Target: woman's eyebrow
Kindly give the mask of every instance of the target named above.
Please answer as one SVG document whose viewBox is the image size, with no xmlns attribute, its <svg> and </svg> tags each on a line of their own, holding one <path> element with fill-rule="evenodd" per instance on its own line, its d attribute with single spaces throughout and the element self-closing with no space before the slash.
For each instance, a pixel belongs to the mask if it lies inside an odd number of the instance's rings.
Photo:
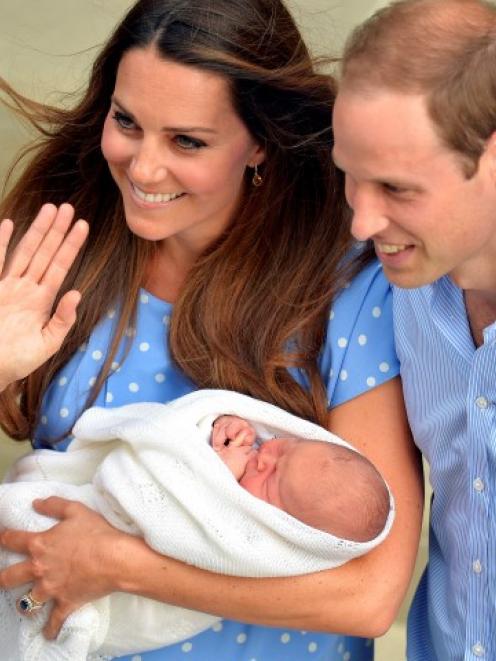
<svg viewBox="0 0 496 661">
<path fill-rule="evenodd" d="M 163 131 L 178 133 L 202 132 L 204 133 L 215 134 L 218 132 L 214 129 L 205 127 L 191 126 L 184 126 L 180 127 L 176 126 L 167 126 L 162 128 Z M 134 114 L 128 111 L 125 107 L 118 99 L 114 94 L 112 97 L 112 102 L 132 120 L 133 122 L 137 123 Z"/>
</svg>

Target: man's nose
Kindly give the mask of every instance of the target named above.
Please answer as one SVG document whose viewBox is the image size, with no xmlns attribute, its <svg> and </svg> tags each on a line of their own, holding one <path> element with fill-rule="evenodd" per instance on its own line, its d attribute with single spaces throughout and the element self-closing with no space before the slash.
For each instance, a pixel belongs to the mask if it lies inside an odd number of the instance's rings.
<svg viewBox="0 0 496 661">
<path fill-rule="evenodd" d="M 351 225 L 351 233 L 358 241 L 365 241 L 371 239 L 386 229 L 389 224 L 388 218 L 385 212 L 383 203 L 378 193 L 373 190 L 373 184 L 360 186 L 355 184 L 349 185 L 347 181 L 346 195 L 348 203 L 353 213 Z"/>
</svg>

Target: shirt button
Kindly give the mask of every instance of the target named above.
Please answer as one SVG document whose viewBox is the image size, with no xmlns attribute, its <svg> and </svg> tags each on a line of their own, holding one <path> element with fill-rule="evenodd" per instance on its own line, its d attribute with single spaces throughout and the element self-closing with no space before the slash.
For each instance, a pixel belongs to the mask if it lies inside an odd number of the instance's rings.
<svg viewBox="0 0 496 661">
<path fill-rule="evenodd" d="M 474 645 L 473 644 L 472 650 L 473 654 L 478 657 L 483 657 L 485 654 L 485 649 L 482 644 L 479 642 Z"/>
<path fill-rule="evenodd" d="M 480 478 L 476 478 L 473 483 L 474 488 L 476 491 L 480 493 L 480 492 L 484 491 L 485 485 L 482 479 Z"/>
<path fill-rule="evenodd" d="M 482 572 L 482 562 L 481 564 L 480 560 L 475 560 L 472 566 L 474 573 L 479 574 Z"/>
<path fill-rule="evenodd" d="M 480 396 L 476 398 L 475 402 L 476 406 L 480 409 L 487 409 L 489 405 L 489 403 L 487 399 L 483 396 Z"/>
</svg>

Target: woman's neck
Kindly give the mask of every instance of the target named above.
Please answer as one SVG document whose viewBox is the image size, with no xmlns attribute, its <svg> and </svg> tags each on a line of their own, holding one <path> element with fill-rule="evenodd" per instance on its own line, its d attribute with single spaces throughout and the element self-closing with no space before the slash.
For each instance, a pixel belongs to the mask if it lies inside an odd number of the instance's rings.
<svg viewBox="0 0 496 661">
<path fill-rule="evenodd" d="M 180 293 L 189 271 L 195 262 L 198 256 L 196 252 L 190 250 L 178 242 L 169 241 L 162 243 L 152 259 L 144 285 L 147 290 L 156 297 L 171 303 L 175 303 Z"/>
</svg>

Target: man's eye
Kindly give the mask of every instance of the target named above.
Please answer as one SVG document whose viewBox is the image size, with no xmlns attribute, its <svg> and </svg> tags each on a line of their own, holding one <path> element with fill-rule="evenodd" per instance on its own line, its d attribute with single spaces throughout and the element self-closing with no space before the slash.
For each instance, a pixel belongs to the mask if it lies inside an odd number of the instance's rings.
<svg viewBox="0 0 496 661">
<path fill-rule="evenodd" d="M 112 117 L 117 124 L 122 128 L 127 130 L 136 128 L 134 122 L 130 117 L 119 111 L 115 111 Z"/>
<path fill-rule="evenodd" d="M 400 194 L 406 192 L 407 189 L 396 185 L 385 182 L 382 185 L 383 189 L 387 192 L 393 194 Z"/>
<path fill-rule="evenodd" d="M 203 141 L 190 137 L 186 135 L 177 135 L 174 139 L 176 143 L 181 149 L 188 150 L 195 150 L 200 149 L 206 145 Z"/>
</svg>

